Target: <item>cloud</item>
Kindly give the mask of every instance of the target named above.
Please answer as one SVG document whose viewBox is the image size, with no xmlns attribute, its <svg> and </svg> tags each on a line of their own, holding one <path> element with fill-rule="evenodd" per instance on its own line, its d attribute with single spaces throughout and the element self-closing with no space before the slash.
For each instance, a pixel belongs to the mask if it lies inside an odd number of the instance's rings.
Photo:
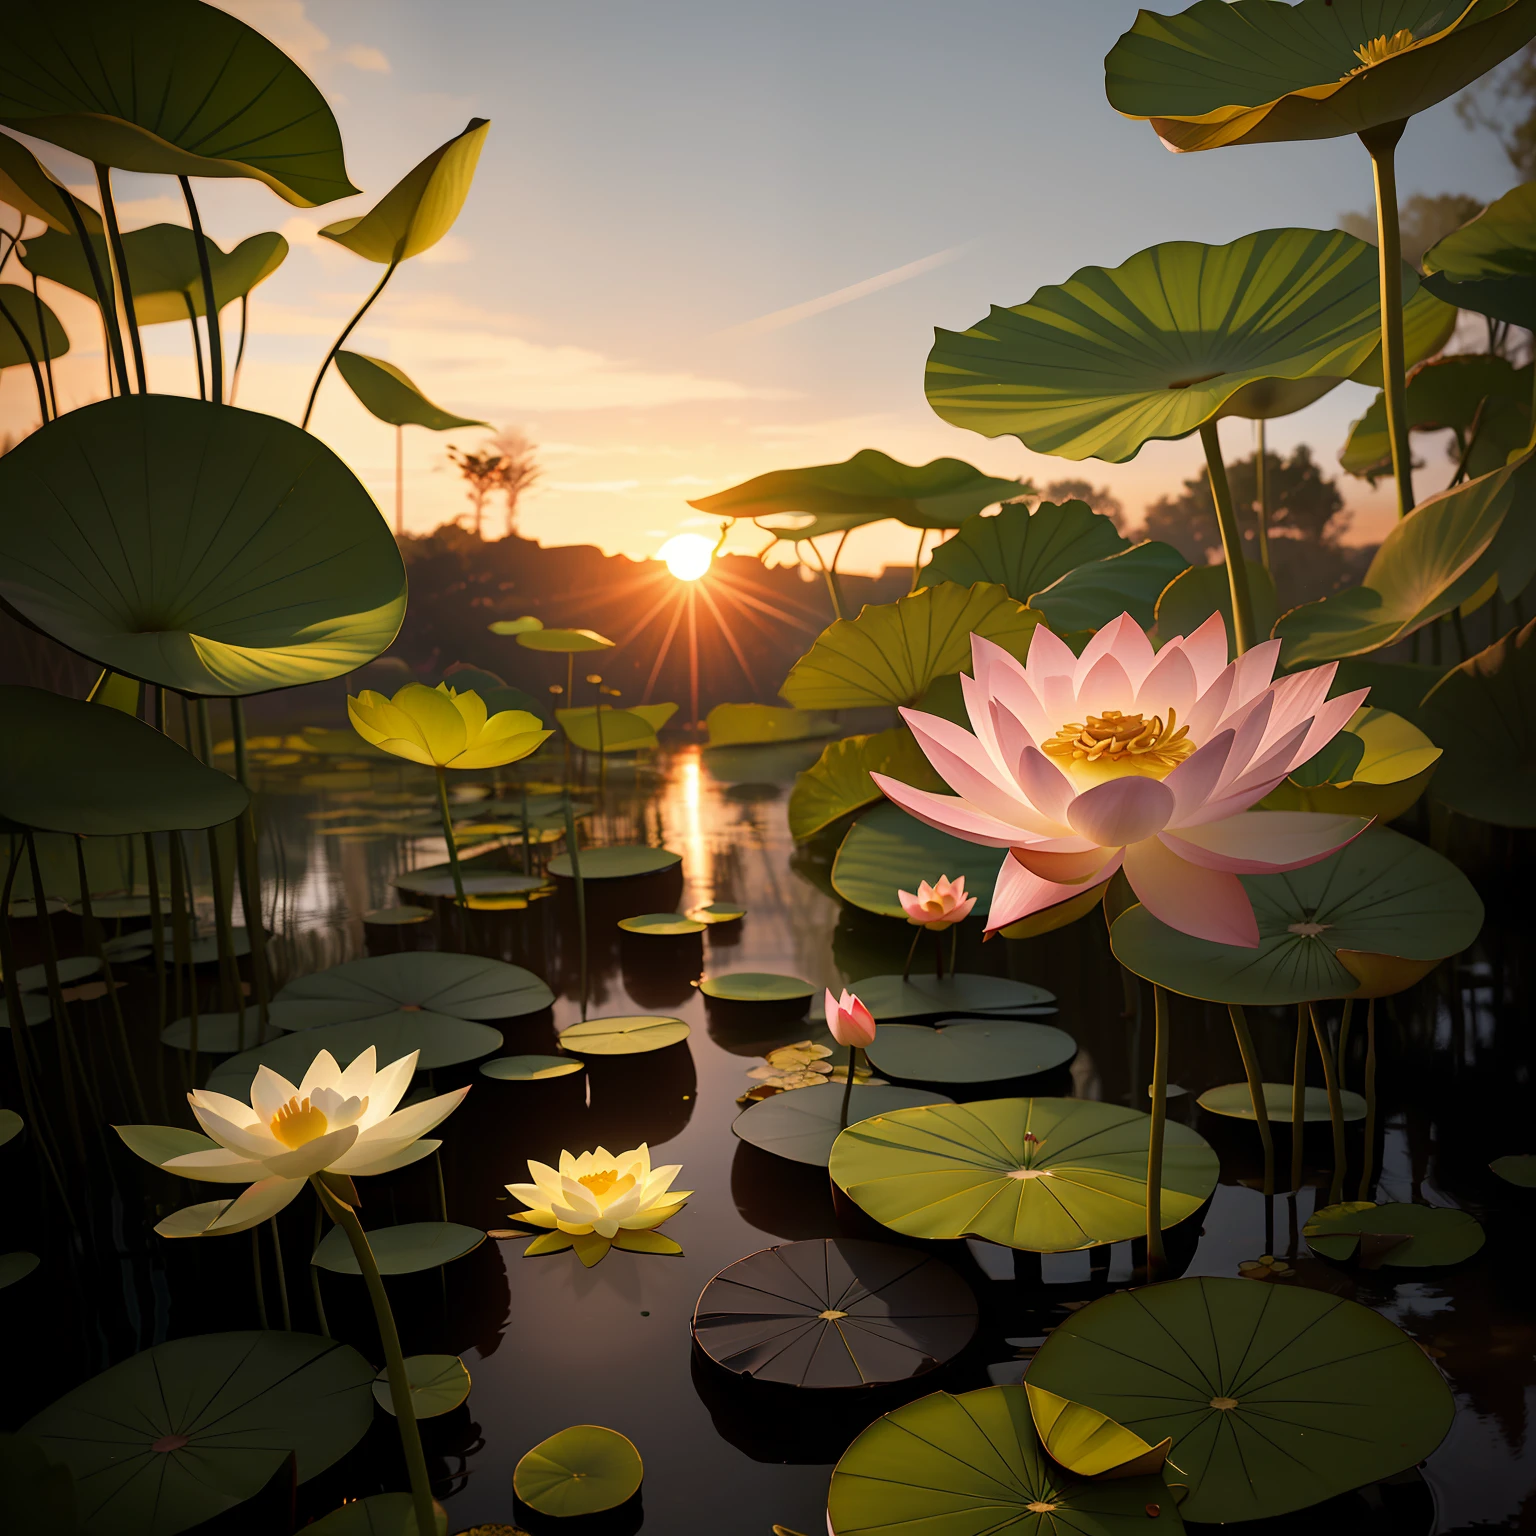
<svg viewBox="0 0 1536 1536">
<path fill-rule="evenodd" d="M 309 70 L 329 47 L 329 37 L 307 17 L 303 0 L 221 0 L 220 8 L 233 15 L 265 36 L 304 69 Z"/>
<path fill-rule="evenodd" d="M 387 74 L 391 72 L 391 64 L 386 55 L 378 48 L 364 44 L 351 44 L 339 52 L 338 58 L 343 62 L 361 71 Z"/>
</svg>

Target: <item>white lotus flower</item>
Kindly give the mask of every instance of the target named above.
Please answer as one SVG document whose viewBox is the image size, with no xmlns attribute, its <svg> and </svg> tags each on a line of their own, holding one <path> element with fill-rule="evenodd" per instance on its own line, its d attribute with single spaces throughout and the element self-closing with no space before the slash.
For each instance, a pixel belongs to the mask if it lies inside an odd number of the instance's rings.
<svg viewBox="0 0 1536 1536">
<path fill-rule="evenodd" d="M 381 1174 L 429 1156 L 442 1143 L 421 1138 L 450 1114 L 468 1092 L 467 1086 L 397 1111 L 414 1073 L 419 1052 L 413 1052 L 379 1070 L 372 1045 L 344 1069 L 323 1049 L 314 1059 L 297 1087 L 265 1064 L 259 1068 L 250 1090 L 250 1104 L 204 1088 L 187 1095 L 200 1126 L 218 1146 L 160 1160 L 126 1127 L 119 1129 L 129 1147 L 167 1171 L 201 1181 L 249 1185 L 236 1199 L 183 1209 L 164 1219 L 155 1230 L 167 1237 L 228 1234 L 244 1231 L 275 1215 L 295 1198 L 310 1176 L 325 1171 L 347 1176 Z"/>
</svg>

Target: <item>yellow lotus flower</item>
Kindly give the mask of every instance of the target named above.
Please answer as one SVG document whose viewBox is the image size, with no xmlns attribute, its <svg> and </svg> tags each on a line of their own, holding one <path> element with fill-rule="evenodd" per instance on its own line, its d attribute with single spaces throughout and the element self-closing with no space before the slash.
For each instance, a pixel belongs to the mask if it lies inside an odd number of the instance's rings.
<svg viewBox="0 0 1536 1536">
<path fill-rule="evenodd" d="M 616 1156 L 603 1147 L 577 1156 L 562 1150 L 558 1170 L 530 1158 L 528 1165 L 533 1184 L 507 1184 L 509 1193 L 529 1208 L 512 1214 L 512 1219 L 549 1230 L 524 1250 L 527 1257 L 574 1247 L 583 1264 L 591 1268 L 614 1246 L 636 1252 L 680 1254 L 680 1246 L 652 1230 L 677 1213 L 693 1191 L 676 1191 L 669 1188 L 681 1169 L 679 1164 L 652 1168 L 648 1146 L 644 1145 Z"/>
<path fill-rule="evenodd" d="M 488 717 L 484 701 L 472 689 L 459 694 L 445 683 L 434 689 L 410 683 L 390 697 L 368 690 L 348 699 L 348 715 L 357 733 L 371 744 L 395 756 L 436 768 L 481 769 L 500 767 L 529 756 L 551 735 L 534 714 L 518 710 L 502 711 Z"/>
</svg>

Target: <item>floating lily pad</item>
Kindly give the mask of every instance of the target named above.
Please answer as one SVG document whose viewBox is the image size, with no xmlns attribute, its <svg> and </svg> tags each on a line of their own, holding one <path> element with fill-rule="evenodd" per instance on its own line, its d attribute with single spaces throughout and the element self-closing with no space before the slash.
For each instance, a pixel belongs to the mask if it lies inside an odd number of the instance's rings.
<svg viewBox="0 0 1536 1536">
<path fill-rule="evenodd" d="M 470 1375 L 458 1355 L 411 1355 L 404 1360 L 411 1406 L 417 1419 L 440 1416 L 454 1410 L 467 1399 L 471 1388 Z M 380 1406 L 393 1415 L 395 1411 L 387 1369 L 379 1371 L 373 1385 L 373 1395 Z"/>
<path fill-rule="evenodd" d="M 837 726 L 831 718 L 817 712 L 754 703 L 736 704 L 724 703 L 711 709 L 705 721 L 709 746 L 750 745 L 806 740 L 836 734 Z"/>
<path fill-rule="evenodd" d="M 978 1083 L 1027 1076 L 1046 1071 L 1072 1059 L 1078 1043 L 1065 1032 L 1044 1024 L 1006 1020 L 975 1021 L 959 1019 L 942 1021 L 936 1026 L 884 1023 L 867 1052 L 872 1065 L 893 1077 L 941 1083 Z"/>
<path fill-rule="evenodd" d="M 1256 1119 L 1249 1087 L 1246 1082 L 1223 1085 L 1207 1090 L 1198 1097 L 1200 1107 L 1217 1115 L 1251 1121 Z M 1290 1123 L 1292 1116 L 1292 1085 L 1288 1083 L 1263 1083 L 1264 1099 L 1269 1120 Z M 1325 1122 L 1331 1118 L 1326 1089 L 1318 1087 L 1305 1087 L 1304 1123 Z M 1347 1122 L 1365 1119 L 1367 1110 L 1366 1100 L 1351 1090 L 1339 1090 L 1343 1119 Z"/>
<path fill-rule="evenodd" d="M 545 886 L 549 883 L 541 877 L 514 873 L 506 870 L 478 869 L 471 864 L 462 870 L 461 876 L 466 894 L 492 896 L 525 894 Z M 449 899 L 456 895 L 451 866 L 441 865 L 416 870 L 395 877 L 393 883 L 397 890 L 411 894 Z"/>
<path fill-rule="evenodd" d="M 305 1536 L 419 1536 L 419 1527 L 412 1495 L 405 1492 L 393 1492 L 366 1496 L 352 1500 L 305 1528 Z M 441 1505 L 433 1503 L 437 1536 L 447 1536 L 447 1516 Z M 492 1536 L 501 1536 L 495 1527 L 485 1527 Z"/>
<path fill-rule="evenodd" d="M 969 1286 L 948 1265 L 921 1251 L 882 1243 L 845 1239 L 818 1239 L 773 1246 L 737 1261 L 716 1275 L 700 1294 L 693 1318 L 693 1338 L 711 1359 L 736 1375 L 798 1387 L 839 1388 L 907 1381 L 931 1371 L 957 1355 L 974 1337 L 978 1324 L 978 1306 Z"/>
<path fill-rule="evenodd" d="M 0 1109 L 0 1146 L 4 1145 L 20 1134 L 24 1127 L 24 1122 L 21 1116 L 11 1109 Z"/>
<path fill-rule="evenodd" d="M 570 1058 L 544 1055 L 524 1055 L 498 1058 L 482 1063 L 479 1068 L 480 1074 L 494 1079 L 518 1082 L 546 1080 L 570 1075 L 583 1070 L 585 1063 Z"/>
<path fill-rule="evenodd" d="M 1490 1170 L 1503 1180 L 1519 1187 L 1536 1188 L 1536 1154 L 1508 1155 L 1495 1159 L 1489 1164 Z"/>
<path fill-rule="evenodd" d="M 623 1435 L 601 1426 L 579 1425 L 558 1432 L 524 1454 L 513 1471 L 513 1487 L 519 1500 L 540 1513 L 560 1517 L 594 1514 L 624 1504 L 640 1488 L 644 1467 L 636 1447 Z"/>
<path fill-rule="evenodd" d="M 786 1160 L 826 1167 L 840 1132 L 844 1085 L 828 1084 L 783 1092 L 748 1107 L 733 1121 L 732 1130 L 738 1138 Z M 849 1107 L 849 1127 L 869 1116 L 880 1117 L 915 1107 L 948 1104 L 952 1102 L 942 1095 L 924 1090 L 855 1083 Z"/>
<path fill-rule="evenodd" d="M 616 845 L 581 849 L 579 855 L 582 879 L 615 879 L 651 874 L 674 867 L 681 862 L 682 855 L 667 849 L 640 845 Z M 550 874 L 566 878 L 573 875 L 570 853 L 562 853 L 549 860 L 548 869 Z"/>
<path fill-rule="evenodd" d="M 998 1385 L 957 1395 L 940 1391 L 895 1409 L 865 1429 L 842 1456 L 833 1472 L 828 1497 L 828 1530 L 831 1536 L 982 1536 L 1005 1531 L 1015 1536 L 1125 1536 L 1142 1532 L 1177 1532 L 1183 1528 L 1174 1495 L 1161 1477 L 1133 1477 L 1113 1482 L 1074 1478 L 1048 1457 L 1039 1442 L 1024 1387 Z"/>
<path fill-rule="evenodd" d="M 169 1536 L 221 1514 L 256 1494 L 292 1454 L 302 1483 L 331 1466 L 360 1440 L 373 1420 L 373 1366 L 351 1347 L 315 1336 L 270 1330 L 191 1336 L 152 1347 L 96 1376 L 47 1407 L 22 1429 L 73 1473 L 83 1528 L 97 1536 Z"/>
<path fill-rule="evenodd" d="M 0 1254 L 0 1289 L 4 1289 L 31 1274 L 39 1265 L 40 1261 L 37 1255 L 26 1251 L 14 1251 Z"/>
<path fill-rule="evenodd" d="M 663 1049 L 685 1040 L 690 1032 L 689 1026 L 681 1020 L 665 1016 L 640 1015 L 592 1019 L 573 1024 L 561 1032 L 559 1042 L 563 1048 L 581 1055 L 634 1055 Z"/>
<path fill-rule="evenodd" d="M 728 902 L 717 902 L 689 910 L 689 916 L 706 925 L 722 924 L 737 921 L 746 915 L 747 909 Z"/>
<path fill-rule="evenodd" d="M 1134 1238 L 1145 1232 L 1149 1116 L 1136 1110 L 1089 1100 L 1039 1098 L 938 1105 L 887 1113 L 842 1132 L 832 1152 L 829 1175 L 866 1213 L 900 1233 L 928 1239 L 975 1237 L 1034 1252 L 1066 1252 Z M 1172 1227 L 1196 1211 L 1215 1189 L 1220 1161 L 1202 1137 L 1175 1121 L 1166 1123 L 1162 1173 L 1163 1227 Z"/>
<path fill-rule="evenodd" d="M 1152 1443 L 1173 1436 L 1169 1462 L 1192 1490 L 1181 1511 L 1189 1521 L 1217 1523 L 1263 1518 L 1302 1508 L 1412 1467 L 1435 1449 L 1451 1426 L 1455 1403 L 1440 1373 L 1410 1337 L 1376 1312 L 1333 1295 L 1296 1286 L 1256 1284 L 1244 1279 L 1188 1278 L 1110 1295 L 1071 1315 L 1050 1334 L 1029 1368 L 1029 1383 L 1094 1407 Z"/>
<path fill-rule="evenodd" d="M 431 909 L 412 905 L 396 905 L 371 910 L 363 914 L 363 924 L 390 927 L 404 927 L 430 921 L 433 915 Z"/>
<path fill-rule="evenodd" d="M 1313 1251 L 1335 1260 L 1347 1260 L 1359 1249 L 1362 1265 L 1374 1268 L 1378 1264 L 1390 1267 L 1416 1268 L 1457 1264 L 1474 1254 L 1484 1246 L 1484 1231 L 1476 1219 L 1465 1211 L 1407 1203 L 1348 1202 L 1321 1208 L 1307 1221 L 1303 1234 Z"/>
<path fill-rule="evenodd" d="M 200 1053 L 222 1054 L 238 1052 L 256 1046 L 261 1027 L 260 1016 L 255 1005 L 251 1003 L 243 1017 L 235 1013 L 213 1013 L 200 1015 L 197 1022 L 197 1047 Z M 192 1019 L 188 1016 L 175 1020 L 161 1032 L 162 1045 L 176 1049 L 191 1050 L 193 1041 Z M 287 1031 L 277 1019 L 269 1016 L 266 1034 L 268 1038 Z"/>
<path fill-rule="evenodd" d="M 1033 984 L 985 974 L 960 972 L 940 978 L 919 973 L 904 982 L 900 975 L 877 975 L 851 983 L 849 988 L 864 1002 L 878 1022 L 924 1017 L 1013 1013 L 1025 1010 L 1054 1012 L 1055 994 Z M 824 998 L 812 1003 L 811 1019 L 824 1022 Z"/>
<path fill-rule="evenodd" d="M 470 955 L 425 951 L 355 960 L 294 981 L 282 989 L 278 999 L 354 1003 L 357 1017 L 371 1016 L 393 1009 L 422 1010 L 475 1021 L 510 1019 L 538 1011 L 552 1004 L 553 994 L 545 983 L 528 970 L 493 959 Z"/>
<path fill-rule="evenodd" d="M 966 879 L 967 894 L 975 896 L 974 915 L 983 917 L 989 912 L 992 891 L 1007 851 L 965 841 L 922 823 L 894 804 L 880 803 L 855 823 L 838 850 L 831 873 L 833 888 L 840 897 L 865 910 L 892 917 L 906 916 L 897 894 L 902 888 L 913 892 L 921 881 L 936 882 L 941 875 Z"/>
<path fill-rule="evenodd" d="M 38 992 L 21 992 L 20 997 L 24 1023 L 30 1027 L 48 1021 L 51 1017 L 51 1005 L 46 995 Z M 0 1028 L 10 1029 L 10 1016 L 8 1007 L 0 1005 Z"/>
<path fill-rule="evenodd" d="M 664 937 L 686 936 L 702 932 L 707 925 L 704 921 L 673 913 L 652 913 L 620 919 L 617 926 L 630 933 Z"/>
<path fill-rule="evenodd" d="M 729 972 L 706 978 L 698 983 L 699 990 L 708 997 L 737 1002 L 788 1002 L 812 998 L 816 988 L 799 978 L 771 973 L 743 972 Z"/>
<path fill-rule="evenodd" d="M 470 1253 L 486 1239 L 484 1230 L 450 1222 L 418 1222 L 370 1229 L 366 1235 L 380 1274 L 407 1274 L 435 1268 Z M 356 1275 L 362 1274 L 345 1231 L 333 1226 L 316 1246 L 310 1263 L 337 1274 Z"/>
<path fill-rule="evenodd" d="M 1195 938 L 1163 924 L 1138 904 L 1120 916 L 1110 930 L 1114 955 L 1131 971 L 1170 990 L 1213 1001 L 1249 1005 L 1276 1005 L 1344 997 L 1362 990 L 1357 953 L 1429 964 L 1463 949 L 1475 939 L 1483 924 L 1483 905 L 1465 875 L 1448 860 L 1413 839 L 1374 826 L 1341 851 L 1310 867 L 1284 874 L 1238 877 L 1252 902 L 1260 936 L 1257 949 L 1229 946 Z"/>
<path fill-rule="evenodd" d="M 579 628 L 540 628 L 534 629 L 520 629 L 515 636 L 517 644 L 529 650 L 567 654 L 572 654 L 613 648 L 614 642 L 592 630 Z"/>
</svg>

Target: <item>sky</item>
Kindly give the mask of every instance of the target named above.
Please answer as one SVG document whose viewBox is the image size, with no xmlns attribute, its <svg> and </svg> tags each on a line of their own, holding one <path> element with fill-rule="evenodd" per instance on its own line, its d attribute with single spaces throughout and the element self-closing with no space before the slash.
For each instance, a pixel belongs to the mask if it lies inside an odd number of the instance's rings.
<svg viewBox="0 0 1536 1536">
<path fill-rule="evenodd" d="M 1111 488 L 1135 524 L 1146 505 L 1201 469 L 1198 440 L 1149 445 L 1128 464 L 1072 463 L 946 425 L 925 404 L 921 376 L 935 326 L 956 330 L 1087 265 L 1115 266 L 1140 248 L 1178 238 L 1220 243 L 1275 225 L 1330 228 L 1342 211 L 1371 207 L 1370 160 L 1353 138 L 1176 155 L 1105 102 L 1101 59 L 1136 16 L 1133 0 L 772 0 L 563 0 L 224 0 L 307 69 L 333 105 L 358 198 L 297 210 L 254 181 L 201 181 L 197 188 L 208 232 L 225 247 L 258 230 L 280 229 L 293 247 L 286 263 L 255 292 L 239 404 L 297 420 L 320 358 L 381 270 L 316 235 L 321 226 L 367 209 L 419 160 L 479 115 L 492 124 L 469 201 L 451 234 L 402 268 L 347 345 L 398 364 L 441 406 L 524 432 L 537 446 L 543 478 L 520 507 L 519 531 L 546 544 L 581 542 L 643 558 L 678 531 L 715 531 L 686 501 L 771 469 L 835 461 L 872 446 L 912 464 L 945 454 L 1037 484 L 1077 477 Z M 1491 200 L 1516 180 L 1493 136 L 1465 128 L 1449 102 L 1412 120 L 1398 153 L 1401 195 L 1460 191 Z M 312 424 L 394 515 L 394 431 L 367 415 L 332 371 Z M 405 525 L 422 532 L 468 509 L 444 448 L 478 446 L 484 431 L 405 429 Z M 1270 425 L 1270 445 L 1285 453 L 1304 440 L 1328 468 L 1372 392 L 1347 384 L 1305 411 Z M 104 394 L 102 347 L 89 305 L 55 289 L 49 296 L 75 341 L 60 378 L 72 404 Z M 115 190 L 125 227 L 186 218 L 174 180 L 118 173 Z M 195 392 L 188 331 L 175 324 L 145 330 L 152 389 Z M 884 524 L 852 536 L 843 565 L 857 571 L 912 560 L 912 532 Z M 1391 490 L 1341 478 L 1359 541 L 1379 538 L 1392 521 Z M 27 369 L 0 375 L 0 432 L 22 432 L 37 419 Z M 38 144 L 39 157 L 83 192 L 91 181 L 85 163 Z M 1252 452 L 1251 424 L 1227 421 L 1221 431 L 1229 459 Z M 1449 476 L 1436 445 L 1420 494 Z M 758 550 L 767 536 L 743 526 L 728 547 Z"/>
</svg>

